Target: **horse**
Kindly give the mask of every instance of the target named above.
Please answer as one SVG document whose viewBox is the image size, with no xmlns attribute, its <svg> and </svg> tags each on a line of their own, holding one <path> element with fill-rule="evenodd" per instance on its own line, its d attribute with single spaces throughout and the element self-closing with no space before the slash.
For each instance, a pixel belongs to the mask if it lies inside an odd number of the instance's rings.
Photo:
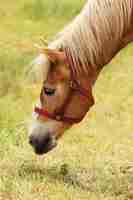
<svg viewBox="0 0 133 200">
<path fill-rule="evenodd" d="M 111 61 L 116 54 L 129 43 L 133 41 L 133 0 L 92 0 L 88 0 L 79 14 L 74 18 L 72 22 L 65 27 L 63 31 L 59 32 L 51 42 L 49 43 L 47 48 L 43 47 L 40 48 L 38 56 L 34 59 L 34 64 L 39 65 L 43 79 L 42 87 L 40 93 L 39 102 L 35 107 L 33 113 L 33 121 L 31 124 L 29 132 L 29 142 L 32 146 L 36 154 L 42 155 L 53 149 L 58 144 L 58 139 L 62 136 L 66 129 L 70 128 L 74 124 L 81 122 L 85 115 L 94 104 L 94 99 L 92 90 L 99 74 L 104 66 Z"/>
</svg>

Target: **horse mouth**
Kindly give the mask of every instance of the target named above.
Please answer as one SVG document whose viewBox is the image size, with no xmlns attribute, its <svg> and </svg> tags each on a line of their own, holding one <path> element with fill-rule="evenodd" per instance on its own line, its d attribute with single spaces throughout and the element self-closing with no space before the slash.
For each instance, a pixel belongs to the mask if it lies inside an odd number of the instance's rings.
<svg viewBox="0 0 133 200">
<path fill-rule="evenodd" d="M 45 146 L 42 145 L 33 147 L 34 151 L 37 155 L 42 155 L 47 153 L 54 149 L 57 145 L 57 144 L 58 143 L 54 142 L 52 143 L 51 143 Z"/>
</svg>

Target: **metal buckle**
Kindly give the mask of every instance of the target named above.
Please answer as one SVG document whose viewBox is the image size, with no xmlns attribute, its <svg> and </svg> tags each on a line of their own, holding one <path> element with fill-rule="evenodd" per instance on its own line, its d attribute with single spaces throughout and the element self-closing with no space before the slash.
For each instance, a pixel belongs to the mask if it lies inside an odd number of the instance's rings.
<svg viewBox="0 0 133 200">
<path fill-rule="evenodd" d="M 55 118 L 57 121 L 61 121 L 62 117 L 61 115 L 56 115 Z"/>
<path fill-rule="evenodd" d="M 70 88 L 73 89 L 77 89 L 77 85 L 76 82 L 75 82 L 71 80 L 70 83 Z"/>
</svg>

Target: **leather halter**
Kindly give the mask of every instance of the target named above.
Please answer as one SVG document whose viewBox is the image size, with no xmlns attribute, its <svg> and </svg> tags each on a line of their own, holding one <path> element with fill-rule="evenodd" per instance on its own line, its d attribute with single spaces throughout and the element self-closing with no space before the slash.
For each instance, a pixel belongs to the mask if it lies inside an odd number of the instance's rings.
<svg viewBox="0 0 133 200">
<path fill-rule="evenodd" d="M 65 49 L 66 57 L 67 58 L 66 62 L 69 66 L 71 73 L 71 79 L 69 83 L 70 92 L 69 92 L 68 96 L 64 102 L 64 103 L 61 107 L 58 112 L 53 113 L 49 113 L 48 111 L 43 108 L 41 108 L 37 106 L 35 106 L 34 111 L 38 116 L 46 117 L 50 119 L 58 121 L 62 121 L 70 124 L 77 123 L 78 123 L 82 120 L 84 116 L 83 116 L 79 118 L 74 118 L 65 116 L 65 112 L 68 106 L 71 101 L 73 94 L 73 92 L 77 92 L 81 95 L 89 99 L 89 91 L 84 88 L 82 88 L 80 84 L 74 77 L 74 73 L 72 67 L 74 63 L 73 64 L 73 60 L 69 53 L 67 49 Z M 43 91 L 42 89 L 40 96 L 40 100 L 42 103 L 42 97 Z"/>
</svg>

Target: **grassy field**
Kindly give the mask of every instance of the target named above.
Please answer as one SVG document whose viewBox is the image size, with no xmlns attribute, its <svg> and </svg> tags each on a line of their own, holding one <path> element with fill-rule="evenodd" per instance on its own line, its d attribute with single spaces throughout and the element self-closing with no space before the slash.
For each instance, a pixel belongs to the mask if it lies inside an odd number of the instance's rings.
<svg viewBox="0 0 133 200">
<path fill-rule="evenodd" d="M 133 199 L 133 100 L 133 48 L 132 44 L 118 54 L 109 65 L 104 68 L 98 80 L 94 89 L 94 94 L 96 101 L 95 105 L 85 118 L 82 123 L 66 132 L 62 139 L 61 139 L 57 148 L 45 156 L 39 157 L 35 155 L 28 143 L 27 128 L 33 105 L 39 93 L 38 86 L 28 82 L 25 73 L 27 66 L 35 55 L 35 53 L 32 48 L 33 43 L 38 42 L 40 37 L 44 36 L 48 40 L 78 13 L 85 0 L 77 0 L 73 1 L 67 0 L 60 0 L 60 6 L 57 0 L 23 0 L 15 1 L 3 0 L 0 6 L 0 109 L 0 200 L 129 200 Z"/>
</svg>

